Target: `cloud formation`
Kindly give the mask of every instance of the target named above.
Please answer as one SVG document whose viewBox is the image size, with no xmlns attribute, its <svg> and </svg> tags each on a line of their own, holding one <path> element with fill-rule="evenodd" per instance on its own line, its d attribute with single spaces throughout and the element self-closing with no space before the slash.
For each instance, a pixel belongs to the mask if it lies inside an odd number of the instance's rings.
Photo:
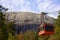
<svg viewBox="0 0 60 40">
<path fill-rule="evenodd" d="M 18 11 L 22 12 L 20 11 L 25 12 L 30 12 L 39 13 L 43 11 L 44 12 L 51 12 L 60 10 L 60 0 L 0 0 L 0 5 L 4 5 L 2 6 L 6 7 L 10 9 L 7 11 L 11 11 L 20 12 Z"/>
<path fill-rule="evenodd" d="M 37 0 L 37 4 L 38 4 L 37 8 L 42 11 L 49 12 L 56 11 L 60 9 L 60 7 L 59 9 L 60 5 L 57 4 L 58 3 L 58 0 L 43 0 L 45 1 L 39 0 L 41 1 Z M 57 2 L 57 3 L 56 3 L 56 2 Z"/>
</svg>

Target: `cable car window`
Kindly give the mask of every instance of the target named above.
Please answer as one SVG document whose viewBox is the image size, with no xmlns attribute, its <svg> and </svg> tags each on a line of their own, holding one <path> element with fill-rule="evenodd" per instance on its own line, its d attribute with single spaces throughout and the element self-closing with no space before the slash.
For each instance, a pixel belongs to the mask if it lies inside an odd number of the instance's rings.
<svg viewBox="0 0 60 40">
<path fill-rule="evenodd" d="M 47 25 L 45 28 L 47 31 L 53 31 L 54 29 L 54 27 L 52 26 Z"/>
</svg>

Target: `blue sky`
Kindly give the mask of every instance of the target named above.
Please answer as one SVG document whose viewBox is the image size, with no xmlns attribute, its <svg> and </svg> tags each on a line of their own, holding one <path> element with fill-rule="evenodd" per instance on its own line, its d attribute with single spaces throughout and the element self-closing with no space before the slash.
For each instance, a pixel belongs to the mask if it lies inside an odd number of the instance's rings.
<svg viewBox="0 0 60 40">
<path fill-rule="evenodd" d="M 52 12 L 60 10 L 60 0 L 0 0 L 0 5 L 2 5 L 10 10 L 7 11 L 11 12 L 9 11 L 22 12 L 28 12 L 39 13 L 43 11 L 44 12 Z M 50 14 L 49 15 L 56 18 L 57 16 L 57 14 L 55 12 L 54 14 L 52 13 Z"/>
</svg>

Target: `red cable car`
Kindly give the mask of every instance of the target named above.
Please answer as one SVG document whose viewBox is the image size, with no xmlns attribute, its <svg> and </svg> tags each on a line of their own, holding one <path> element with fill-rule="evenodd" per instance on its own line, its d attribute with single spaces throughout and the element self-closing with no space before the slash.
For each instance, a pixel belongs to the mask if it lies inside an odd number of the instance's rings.
<svg viewBox="0 0 60 40">
<path fill-rule="evenodd" d="M 41 26 L 40 26 L 38 31 L 38 35 L 49 35 L 54 34 L 54 25 L 50 23 L 46 23 L 44 20 L 44 16 L 46 16 L 47 13 L 43 13 L 42 11 L 41 20 Z M 45 18 L 46 18 L 47 17 L 45 17 Z"/>
<path fill-rule="evenodd" d="M 41 24 L 40 29 L 38 35 L 47 35 L 54 34 L 54 26 L 51 24 L 46 24 L 46 23 L 42 25 Z"/>
</svg>

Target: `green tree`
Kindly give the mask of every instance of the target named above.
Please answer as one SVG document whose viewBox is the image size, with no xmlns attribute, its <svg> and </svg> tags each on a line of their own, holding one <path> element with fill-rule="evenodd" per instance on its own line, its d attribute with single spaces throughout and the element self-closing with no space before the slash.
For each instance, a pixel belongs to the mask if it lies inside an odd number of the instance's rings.
<svg viewBox="0 0 60 40">
<path fill-rule="evenodd" d="M 51 36 L 52 37 L 48 40 L 60 40 L 60 12 L 57 14 L 59 14 L 58 17 L 55 21 L 55 34 Z"/>
<path fill-rule="evenodd" d="M 0 27 L 1 31 L 0 32 L 2 33 L 1 37 L 2 36 L 2 38 L 0 38 L 0 40 L 7 40 L 8 36 L 8 34 L 5 24 L 6 26 L 5 21 L 5 19 L 3 14 L 2 13 L 1 11 L 0 13 Z"/>
<path fill-rule="evenodd" d="M 9 34 L 8 40 L 15 40 L 14 32 L 14 28 L 13 27 L 14 23 L 12 22 L 7 22 L 6 27 L 8 32 L 8 36 Z"/>
<path fill-rule="evenodd" d="M 14 34 L 12 33 L 14 33 L 13 29 L 14 30 L 12 26 L 13 26 L 13 24 L 15 23 L 6 21 L 5 16 L 1 11 L 0 14 L 0 40 L 8 40 L 10 33 Z"/>
</svg>

